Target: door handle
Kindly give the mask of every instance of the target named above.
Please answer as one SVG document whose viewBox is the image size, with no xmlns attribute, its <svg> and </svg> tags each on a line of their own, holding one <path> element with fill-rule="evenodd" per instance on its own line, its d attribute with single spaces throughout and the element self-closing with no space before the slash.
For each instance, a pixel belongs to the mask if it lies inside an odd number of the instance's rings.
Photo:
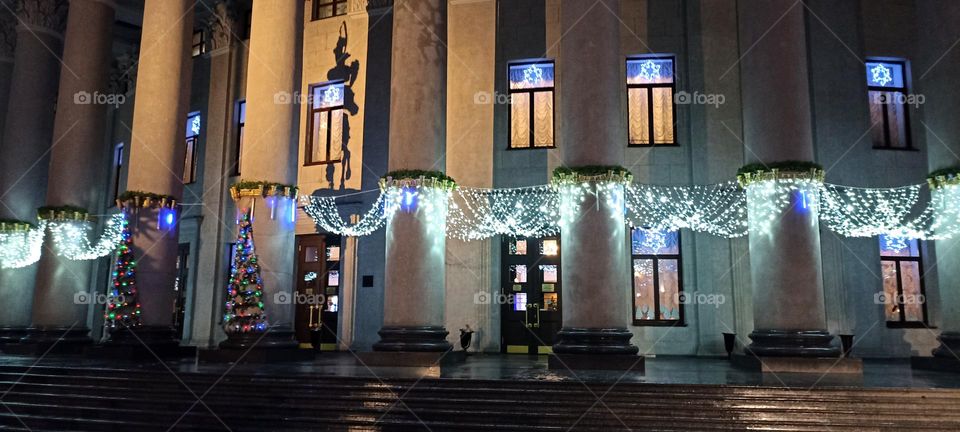
<svg viewBox="0 0 960 432">
<path fill-rule="evenodd" d="M 539 328 L 540 326 L 540 310 L 541 312 L 540 305 L 536 303 L 532 306 L 535 308 L 536 312 L 536 321 L 533 325 L 534 328 Z"/>
<path fill-rule="evenodd" d="M 525 327 L 530 328 L 532 327 L 532 325 L 529 321 L 529 313 L 530 305 L 526 305 L 524 312 L 524 321 Z"/>
</svg>

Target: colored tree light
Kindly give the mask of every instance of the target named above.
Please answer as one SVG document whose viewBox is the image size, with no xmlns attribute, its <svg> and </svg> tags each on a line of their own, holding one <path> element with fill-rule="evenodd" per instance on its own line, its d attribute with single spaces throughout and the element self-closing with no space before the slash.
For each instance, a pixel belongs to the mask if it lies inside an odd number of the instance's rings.
<svg viewBox="0 0 960 432">
<path fill-rule="evenodd" d="M 138 297 L 136 278 L 136 268 L 137 264 L 132 247 L 131 231 L 127 219 L 122 217 L 120 224 L 121 231 L 120 240 L 117 250 L 114 270 L 112 274 L 112 286 L 108 292 L 106 309 L 104 315 L 106 327 L 110 329 L 142 326 L 141 309 Z"/>
<path fill-rule="evenodd" d="M 233 262 L 227 288 L 227 300 L 225 305 L 224 328 L 227 333 L 235 334 L 240 333 L 261 332 L 266 330 L 267 322 L 263 300 L 263 285 L 260 266 L 255 251 L 253 236 L 253 229 L 250 210 L 245 210 L 240 221 Z"/>
</svg>

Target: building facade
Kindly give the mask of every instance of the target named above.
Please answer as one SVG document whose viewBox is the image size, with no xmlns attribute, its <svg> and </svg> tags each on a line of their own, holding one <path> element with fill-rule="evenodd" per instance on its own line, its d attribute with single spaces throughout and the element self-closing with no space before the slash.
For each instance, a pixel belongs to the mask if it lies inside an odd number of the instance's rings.
<svg viewBox="0 0 960 432">
<path fill-rule="evenodd" d="M 638 183 L 681 186 L 718 184 L 734 180 L 739 168 L 750 162 L 813 161 L 823 166 L 828 183 L 867 188 L 889 188 L 922 183 L 931 171 L 960 163 L 960 89 L 951 79 L 960 69 L 959 5 L 946 1 L 884 0 L 391 0 L 207 0 L 199 1 L 22 0 L 5 4 L 0 72 L 2 199 L 1 217 L 29 221 L 43 205 L 76 205 L 99 215 L 115 214 L 122 192 L 140 190 L 179 198 L 175 227 L 160 229 L 154 210 L 139 212 L 133 236 L 145 326 L 187 345 L 212 349 L 225 340 L 224 305 L 240 216 L 229 187 L 243 179 L 295 184 L 305 196 L 335 197 L 343 218 L 355 221 L 377 204 L 382 176 L 395 169 L 441 170 L 465 187 L 506 189 L 548 184 L 556 167 L 621 164 Z M 386 327 L 444 327 L 450 344 L 459 345 L 459 329 L 471 329 L 477 352 L 551 353 L 561 328 L 621 328 L 642 355 L 724 355 L 724 333 L 735 334 L 738 352 L 767 330 L 853 336 L 853 354 L 864 357 L 926 356 L 960 330 L 954 241 L 843 237 L 804 217 L 779 219 L 773 235 L 726 238 L 686 229 L 659 233 L 592 218 L 558 235 L 540 238 L 445 239 L 440 249 L 423 248 L 425 234 L 388 227 L 358 238 L 323 232 L 300 208 L 292 219 L 275 218 L 260 203 L 254 233 L 261 259 L 267 317 L 304 345 L 318 327 L 322 349 L 367 351 L 390 338 L 377 333 Z M 75 302 L 75 292 L 105 293 L 115 265 L 108 259 L 72 262 L 47 254 L 35 265 L 0 273 L 0 299 L 9 306 L 1 320 L 10 337 L 103 339 L 103 304 Z M 284 292 L 293 300 L 320 293 L 323 302 L 275 301 Z"/>
</svg>

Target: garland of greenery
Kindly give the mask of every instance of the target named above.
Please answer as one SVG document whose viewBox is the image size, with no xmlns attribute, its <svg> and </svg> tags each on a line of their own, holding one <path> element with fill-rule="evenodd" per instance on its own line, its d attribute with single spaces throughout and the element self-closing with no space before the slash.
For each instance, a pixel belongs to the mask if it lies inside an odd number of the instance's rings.
<svg viewBox="0 0 960 432">
<path fill-rule="evenodd" d="M 126 191 L 119 196 L 116 201 L 119 208 L 151 208 L 155 207 L 164 208 L 175 208 L 177 204 L 176 198 L 170 195 L 139 191 Z"/>
<path fill-rule="evenodd" d="M 633 182 L 633 174 L 626 168 L 621 166 L 611 165 L 588 165 L 590 166 L 570 167 L 559 167 L 554 170 L 552 176 L 552 184 L 564 184 L 588 182 L 605 182 L 628 183 Z"/>
<path fill-rule="evenodd" d="M 231 197 L 236 201 L 243 197 L 261 197 L 265 198 L 275 196 L 290 198 L 297 198 L 299 191 L 298 186 L 266 181 L 244 180 L 240 180 L 239 182 L 230 187 Z"/>
<path fill-rule="evenodd" d="M 381 189 L 389 187 L 430 187 L 451 190 L 456 187 L 456 181 L 451 177 L 440 171 L 418 170 L 395 170 L 387 173 L 379 182 Z"/>
<path fill-rule="evenodd" d="M 90 218 L 89 211 L 84 208 L 74 206 L 66 205 L 64 206 L 45 206 L 38 208 L 38 218 L 44 220 L 61 220 L 88 221 Z"/>
<path fill-rule="evenodd" d="M 778 161 L 780 162 L 762 163 L 753 163 L 745 165 L 737 171 L 737 179 L 739 184 L 744 187 L 754 182 L 770 180 L 782 180 L 786 179 L 805 180 L 822 182 L 825 176 L 825 172 L 822 166 L 814 162 L 804 161 Z"/>
<path fill-rule="evenodd" d="M 9 219 L 0 219 L 0 233 L 5 233 L 22 232 L 29 231 L 35 228 L 35 225 L 29 222 L 19 220 Z"/>
<path fill-rule="evenodd" d="M 950 185 L 956 185 L 960 184 L 960 166 L 955 166 L 937 170 L 931 173 L 927 177 L 927 182 L 932 189 L 935 189 Z"/>
</svg>

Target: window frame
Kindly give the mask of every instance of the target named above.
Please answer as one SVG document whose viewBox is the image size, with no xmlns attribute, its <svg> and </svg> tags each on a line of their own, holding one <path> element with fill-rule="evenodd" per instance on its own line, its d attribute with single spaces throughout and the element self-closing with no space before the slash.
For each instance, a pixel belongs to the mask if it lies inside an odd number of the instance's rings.
<svg viewBox="0 0 960 432">
<path fill-rule="evenodd" d="M 880 257 L 881 273 L 882 276 L 882 264 L 885 262 L 894 262 L 897 280 L 897 298 L 903 298 L 903 288 L 901 262 L 916 262 L 919 270 L 919 293 L 924 299 L 921 306 L 922 316 L 922 321 L 906 321 L 906 309 L 901 306 L 899 312 L 899 320 L 895 321 L 891 321 L 887 320 L 885 309 L 887 305 L 884 303 L 881 308 L 887 328 L 928 328 L 929 324 L 929 318 L 927 306 L 923 259 L 923 245 L 919 239 L 913 239 L 917 244 L 917 256 L 886 256 L 881 253 Z M 881 292 L 885 292 L 883 285 L 881 279 Z M 877 240 L 882 242 L 882 238 Z M 897 301 L 896 297 L 893 301 Z"/>
<path fill-rule="evenodd" d="M 313 143 L 314 114 L 322 112 L 332 112 L 335 110 L 341 110 L 344 121 L 347 114 L 344 107 L 345 101 L 339 105 L 335 106 L 314 108 L 314 96 L 316 89 L 326 87 L 337 85 L 345 85 L 345 82 L 341 80 L 336 80 L 315 84 L 308 85 L 307 121 L 307 127 L 305 141 L 305 149 L 304 162 L 303 166 L 313 166 L 333 164 L 342 162 L 342 153 L 340 158 L 335 160 L 331 160 L 331 128 L 333 116 L 328 114 L 327 119 L 328 125 L 326 139 L 326 159 L 322 161 L 313 161 Z"/>
<path fill-rule="evenodd" d="M 192 32 L 191 43 L 191 57 L 194 58 L 202 56 L 206 53 L 206 33 L 203 29 L 199 29 Z M 199 33 L 199 41 L 194 40 Z"/>
<path fill-rule="evenodd" d="M 112 170 L 113 170 L 112 187 L 112 199 L 108 207 L 116 207 L 116 201 L 119 197 L 121 192 L 121 184 L 123 165 L 125 151 L 125 143 L 121 142 L 114 146 Z"/>
<path fill-rule="evenodd" d="M 639 55 L 627 56 L 624 62 L 624 83 L 626 84 L 627 110 L 627 146 L 643 148 L 646 147 L 678 147 L 680 146 L 677 134 L 677 105 L 675 100 L 676 94 L 677 72 L 677 63 L 676 56 L 672 54 L 651 54 L 647 55 Z M 632 61 L 647 60 L 670 60 L 673 66 L 673 71 L 670 83 L 629 84 L 626 72 L 628 63 Z M 654 132 L 655 128 L 653 118 L 654 118 L 653 91 L 654 88 L 670 88 L 671 94 L 671 106 L 673 122 L 670 124 L 673 131 L 673 142 L 669 143 L 654 143 Z M 647 99 L 648 135 L 650 138 L 650 143 L 644 144 L 637 144 L 631 143 L 629 123 L 631 116 L 629 97 L 630 90 L 639 88 L 647 89 Z"/>
<path fill-rule="evenodd" d="M 242 159 L 242 155 L 243 141 L 245 129 L 245 121 L 246 99 L 239 99 L 236 104 L 236 125 L 235 152 L 233 156 L 233 161 L 234 163 L 231 175 L 235 177 L 241 175 L 240 166 Z"/>
<path fill-rule="evenodd" d="M 192 112 L 187 115 L 187 126 L 189 129 L 190 119 L 196 116 L 200 118 L 200 129 L 196 135 L 190 135 L 185 137 L 185 150 L 184 171 L 181 180 L 184 185 L 194 184 L 197 180 L 197 159 L 199 142 L 199 138 L 203 129 L 203 122 L 200 111 Z M 186 171 L 186 163 L 189 158 L 191 162 L 190 166 L 191 170 L 188 174 Z"/>
<path fill-rule="evenodd" d="M 906 59 L 875 57 L 867 57 L 864 62 L 874 62 L 899 65 L 902 71 L 903 83 L 903 87 L 891 87 L 867 85 L 867 102 L 868 114 L 872 103 L 871 92 L 881 92 L 900 93 L 905 98 L 909 95 L 909 91 L 911 78 L 910 74 L 909 63 Z M 883 116 L 883 122 L 882 126 L 885 145 L 879 145 L 873 144 L 872 148 L 876 150 L 915 151 L 920 150 L 913 145 L 912 138 L 910 116 L 910 104 L 905 103 L 903 106 L 904 138 L 904 147 L 895 147 L 891 145 L 890 132 L 888 113 L 886 109 L 882 110 Z"/>
<path fill-rule="evenodd" d="M 632 234 L 634 229 L 642 229 L 644 228 L 627 227 L 630 257 L 631 301 L 633 326 L 666 327 L 683 327 L 687 325 L 685 319 L 685 304 L 678 301 L 679 316 L 677 320 L 672 320 L 659 319 L 661 306 L 659 294 L 655 296 L 654 311 L 656 319 L 647 320 L 637 319 L 636 288 L 636 279 L 633 275 L 633 268 L 634 260 L 641 259 L 652 260 L 654 293 L 659 293 L 660 286 L 659 273 L 659 263 L 660 259 L 677 261 L 677 276 L 678 296 L 685 293 L 683 282 L 682 237 L 681 230 L 676 229 L 678 254 L 633 254 Z"/>
<path fill-rule="evenodd" d="M 317 21 L 346 15 L 349 10 L 348 0 L 312 0 L 311 11 L 311 21 Z M 320 18 L 320 9 L 327 6 L 331 7 L 331 15 L 326 17 Z M 337 6 L 340 4 L 345 4 L 344 13 L 342 14 L 337 14 Z"/>
<path fill-rule="evenodd" d="M 554 76 L 554 85 L 549 87 L 544 87 L 528 89 L 512 89 L 510 85 L 510 67 L 547 63 L 553 65 L 555 72 L 557 67 L 554 59 L 535 59 L 510 62 L 507 63 L 507 89 L 508 93 L 507 108 L 508 119 L 507 120 L 507 150 L 532 150 L 557 149 L 556 122 L 556 73 Z M 534 97 L 535 93 L 551 91 L 552 106 L 551 113 L 553 129 L 552 134 L 552 144 L 549 146 L 535 146 L 535 110 Z M 529 102 L 528 123 L 530 127 L 529 145 L 525 147 L 514 147 L 512 140 L 513 115 L 512 104 L 512 96 L 516 93 L 525 93 L 529 94 Z"/>
</svg>

